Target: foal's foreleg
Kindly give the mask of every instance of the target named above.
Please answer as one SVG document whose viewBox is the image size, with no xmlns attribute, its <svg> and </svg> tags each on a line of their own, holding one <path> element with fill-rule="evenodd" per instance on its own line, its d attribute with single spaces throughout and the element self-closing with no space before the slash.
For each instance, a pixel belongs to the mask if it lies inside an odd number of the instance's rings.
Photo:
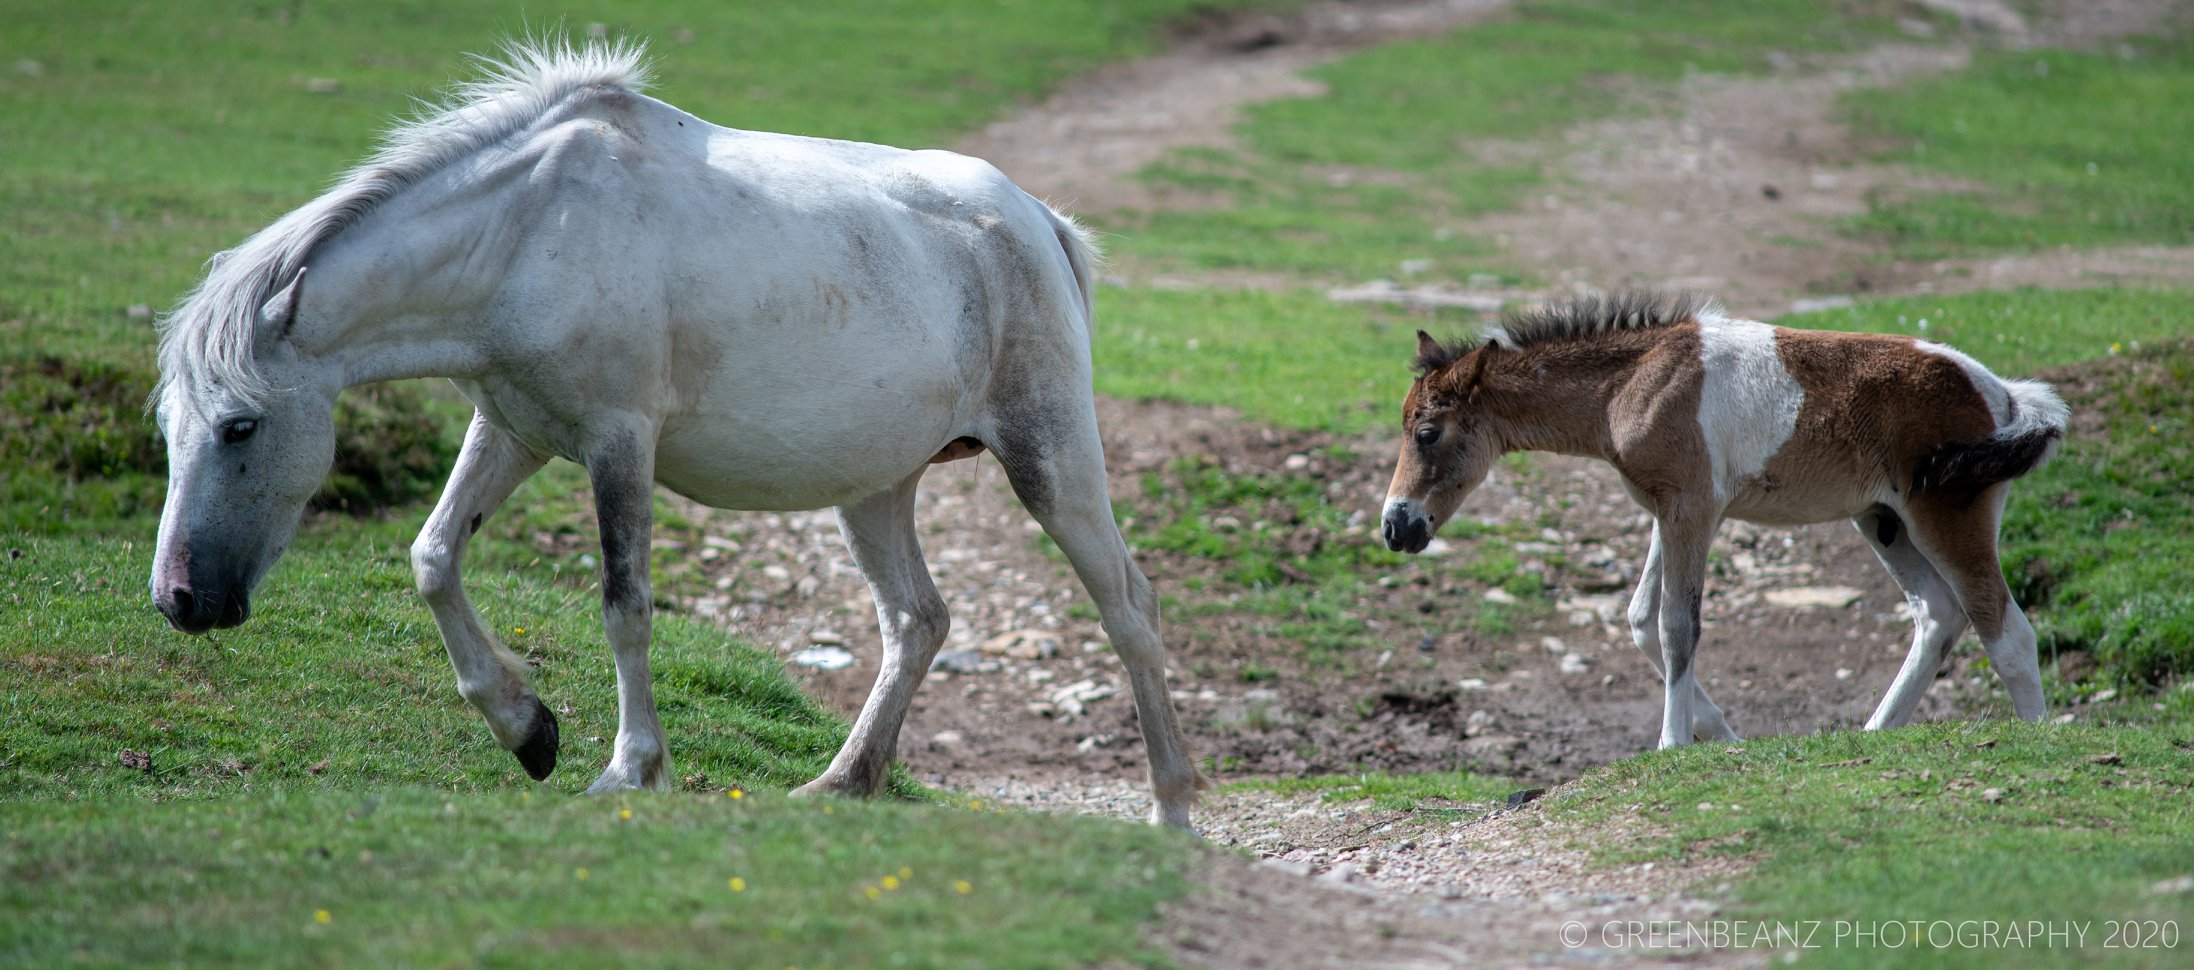
<svg viewBox="0 0 2194 970">
<path fill-rule="evenodd" d="M 1627 613 L 1627 619 L 1634 643 L 1647 660 L 1649 666 L 1658 676 L 1663 668 L 1660 627 L 1660 606 L 1664 571 L 1659 526 L 1655 525 L 1646 560 Z M 1693 740 L 1741 740 L 1728 725 L 1722 711 L 1695 682 L 1692 733 Z"/>
<path fill-rule="evenodd" d="M 1693 665 L 1701 629 L 1701 613 L 1708 553 L 1715 524 L 1712 515 L 1683 518 L 1657 517 L 1656 534 L 1661 553 L 1662 579 L 1658 613 L 1664 690 L 1664 714 L 1660 748 L 1683 746 L 1693 740 L 1699 704 L 1704 695 L 1698 684 Z"/>
<path fill-rule="evenodd" d="M 555 767 L 559 742 L 557 719 L 527 683 L 525 662 L 506 648 L 485 624 L 464 593 L 461 576 L 462 557 L 472 534 L 518 485 L 541 468 L 546 459 L 475 414 L 449 483 L 410 551 L 417 587 L 429 607 L 445 644 L 461 695 L 481 712 L 498 744 L 515 754 L 531 778 L 545 780 Z"/>
<path fill-rule="evenodd" d="M 591 794 L 620 789 L 668 789 L 671 777 L 667 746 L 654 702 L 648 658 L 652 629 L 652 588 L 649 570 L 655 440 L 653 427 L 635 420 L 601 434 L 586 459 L 601 532 L 603 613 L 604 628 L 615 660 L 620 721 L 610 764 L 588 790 Z"/>
<path fill-rule="evenodd" d="M 920 469 L 894 487 L 839 510 L 843 535 L 873 594 L 883 642 L 883 660 L 876 682 L 847 739 L 822 776 L 796 790 L 795 794 L 827 792 L 866 798 L 877 791 L 896 752 L 898 734 L 915 693 L 949 630 L 948 608 L 933 583 L 920 548 L 913 517 Z"/>
</svg>

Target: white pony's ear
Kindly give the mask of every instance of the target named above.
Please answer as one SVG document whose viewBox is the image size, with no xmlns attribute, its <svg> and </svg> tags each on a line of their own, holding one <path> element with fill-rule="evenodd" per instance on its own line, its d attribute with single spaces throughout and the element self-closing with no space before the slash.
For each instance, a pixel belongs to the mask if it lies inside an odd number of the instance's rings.
<svg viewBox="0 0 2194 970">
<path fill-rule="evenodd" d="M 266 351 L 287 334 L 294 322 L 300 296 L 301 285 L 306 269 L 300 268 L 292 282 L 270 298 L 258 311 L 255 341 L 258 350 Z"/>
</svg>

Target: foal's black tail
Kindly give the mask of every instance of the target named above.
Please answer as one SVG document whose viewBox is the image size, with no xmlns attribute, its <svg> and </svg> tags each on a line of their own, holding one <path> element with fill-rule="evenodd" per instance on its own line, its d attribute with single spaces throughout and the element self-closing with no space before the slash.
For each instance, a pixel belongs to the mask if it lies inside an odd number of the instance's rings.
<svg viewBox="0 0 2194 970">
<path fill-rule="evenodd" d="M 2010 419 L 1989 438 L 1948 443 L 1920 458 L 1913 470 L 1912 491 L 1963 492 L 1972 491 L 2025 475 L 2047 461 L 2063 438 L 2069 410 L 2048 385 L 2032 381 L 2004 381 L 2010 403 Z"/>
</svg>

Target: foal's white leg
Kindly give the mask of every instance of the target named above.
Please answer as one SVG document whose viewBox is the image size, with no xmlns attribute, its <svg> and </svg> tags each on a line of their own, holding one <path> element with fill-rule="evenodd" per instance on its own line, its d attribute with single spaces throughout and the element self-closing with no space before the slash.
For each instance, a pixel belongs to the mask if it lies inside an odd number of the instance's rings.
<svg viewBox="0 0 2194 970">
<path fill-rule="evenodd" d="M 1882 506 L 1854 518 L 1853 522 L 1904 592 L 1914 616 L 1914 638 L 1902 667 L 1865 726 L 1869 730 L 1904 726 L 1937 674 L 1947 652 L 1967 628 L 1967 618 L 1952 589 L 1914 543 L 1914 538 L 1893 510 Z"/>
<path fill-rule="evenodd" d="M 1693 665 L 1701 628 L 1701 610 L 1708 552 L 1716 519 L 1709 514 L 1677 519 L 1658 518 L 1656 529 L 1663 568 L 1659 612 L 1664 688 L 1664 715 L 1660 748 L 1683 746 L 1693 740 L 1700 698 L 1704 695 L 1698 686 Z"/>
<path fill-rule="evenodd" d="M 612 759 L 602 775 L 588 789 L 589 794 L 621 789 L 669 789 L 670 765 L 664 735 L 653 699 L 648 657 L 652 630 L 652 592 L 650 567 L 655 429 L 635 419 L 599 435 L 586 460 L 600 526 L 602 550 L 603 622 L 616 665 L 620 719 Z"/>
<path fill-rule="evenodd" d="M 1650 667 L 1658 676 L 1663 668 L 1659 618 L 1661 589 L 1663 574 L 1660 528 L 1655 524 L 1646 560 L 1636 589 L 1629 605 L 1627 618 L 1634 643 L 1647 660 Z M 1693 740 L 1742 741 L 1728 725 L 1721 709 L 1711 701 L 1702 686 L 1695 683 L 1692 730 Z"/>
<path fill-rule="evenodd" d="M 847 739 L 822 776 L 796 790 L 795 794 L 826 792 L 862 797 L 876 793 L 895 754 L 898 734 L 911 701 L 931 661 L 948 635 L 950 623 L 946 603 L 936 590 L 919 546 L 913 516 L 921 469 L 894 487 L 840 509 L 841 527 L 848 547 L 873 592 L 885 653 L 878 678 Z"/>
<path fill-rule="evenodd" d="M 1100 611 L 1101 622 L 1128 675 L 1147 751 L 1155 802 L 1151 822 L 1191 830 L 1190 809 L 1209 782 L 1191 760 L 1166 685 L 1159 602 L 1154 589 L 1134 563 L 1112 517 L 1097 426 L 1084 383 L 1077 415 L 1031 409 L 1032 422 L 1013 428 L 995 448 L 1019 497 L 1065 554 Z M 1074 400 L 1062 392 L 1060 401 Z"/>
<path fill-rule="evenodd" d="M 506 648 L 487 626 L 464 594 L 461 575 L 462 556 L 472 534 L 520 483 L 540 469 L 547 460 L 475 414 L 451 478 L 410 552 L 418 589 L 430 608 L 456 674 L 461 695 L 481 712 L 498 744 L 514 753 L 532 779 L 546 779 L 555 767 L 559 741 L 557 720 L 527 683 L 525 662 Z"/>
</svg>

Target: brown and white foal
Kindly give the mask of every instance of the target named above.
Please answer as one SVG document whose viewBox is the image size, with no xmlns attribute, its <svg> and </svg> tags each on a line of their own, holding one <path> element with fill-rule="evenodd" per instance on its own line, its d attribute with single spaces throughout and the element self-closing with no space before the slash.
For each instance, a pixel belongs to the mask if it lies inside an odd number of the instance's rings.
<svg viewBox="0 0 2194 970">
<path fill-rule="evenodd" d="M 1664 675 L 1663 747 L 1736 737 L 1698 683 L 1693 665 L 1710 541 L 1723 518 L 1786 526 L 1850 518 L 1904 591 L 1915 615 L 1915 636 L 1906 661 L 1866 726 L 1873 729 L 1905 724 L 1951 644 L 1972 624 L 2022 719 L 2038 720 L 2044 713 L 2033 629 L 2010 595 L 1997 563 L 1996 538 L 2009 482 L 2044 462 L 2064 433 L 2068 409 L 2045 383 L 2004 380 L 1950 347 L 1906 337 L 1792 330 L 1726 317 L 1715 304 L 1695 297 L 1634 294 L 1577 300 L 1511 316 L 1476 342 L 1442 345 L 1420 331 L 1416 379 L 1404 403 L 1404 442 L 1381 524 L 1385 543 L 1397 550 L 1420 552 L 1502 453 L 1533 449 L 1598 458 L 1616 467 L 1629 494 L 1655 519 L 1650 549 L 1627 615 L 1635 643 Z"/>
</svg>

